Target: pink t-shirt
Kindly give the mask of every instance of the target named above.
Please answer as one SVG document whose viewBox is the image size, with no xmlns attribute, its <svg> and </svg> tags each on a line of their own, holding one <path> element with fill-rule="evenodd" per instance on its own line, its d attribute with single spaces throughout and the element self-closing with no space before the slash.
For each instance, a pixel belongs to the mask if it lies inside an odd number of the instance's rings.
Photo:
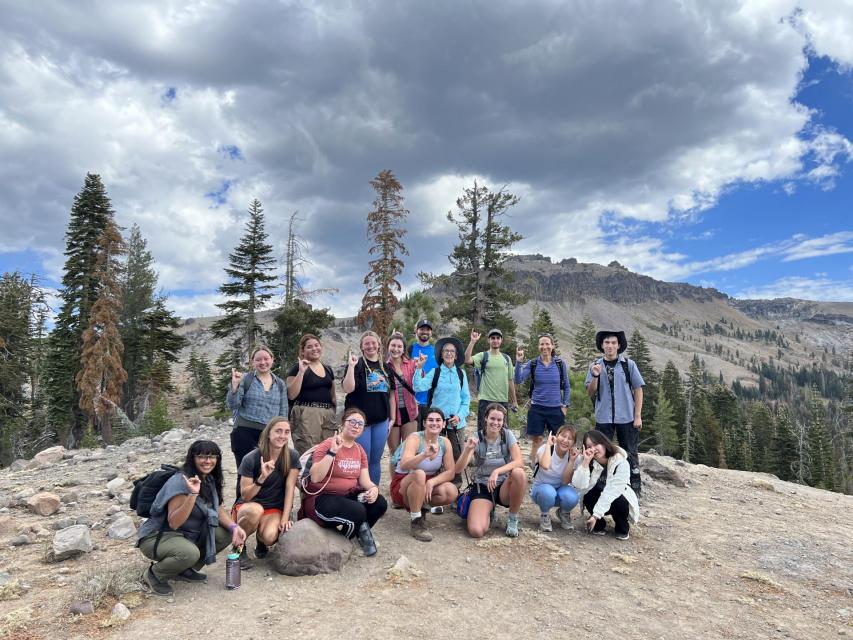
<svg viewBox="0 0 853 640">
<path fill-rule="evenodd" d="M 358 443 L 354 443 L 352 447 L 341 446 L 338 450 L 332 465 L 332 475 L 322 492 L 326 494 L 341 495 L 348 495 L 357 489 L 361 470 L 368 468 L 368 460 L 364 450 Z M 320 442 L 313 455 L 313 464 L 319 463 L 330 449 L 332 438 Z M 308 488 L 308 492 L 314 492 L 320 489 L 324 484 L 328 475 L 324 475 L 320 483 L 310 482 Z"/>
</svg>

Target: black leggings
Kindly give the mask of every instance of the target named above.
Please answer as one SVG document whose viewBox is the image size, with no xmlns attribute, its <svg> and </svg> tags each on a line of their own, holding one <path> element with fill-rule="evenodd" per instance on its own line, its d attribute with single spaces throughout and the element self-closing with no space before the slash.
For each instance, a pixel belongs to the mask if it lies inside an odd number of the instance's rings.
<svg viewBox="0 0 853 640">
<path fill-rule="evenodd" d="M 383 516 L 387 509 L 387 502 L 383 496 L 379 495 L 374 503 L 362 503 L 357 500 L 355 494 L 346 496 L 338 495 L 324 494 L 317 497 L 314 506 L 315 514 L 324 528 L 336 528 L 341 527 L 341 531 L 347 538 L 351 538 L 357 531 L 360 525 L 366 521 L 371 528 Z"/>
<path fill-rule="evenodd" d="M 235 457 L 236 465 L 238 470 L 244 457 L 258 446 L 259 438 L 261 431 L 253 428 L 239 426 L 234 428 L 230 434 L 231 449 Z M 237 478 L 236 495 L 238 500 L 240 497 L 240 477 L 238 474 Z"/>
<path fill-rule="evenodd" d="M 616 534 L 627 534 L 630 528 L 629 519 L 629 512 L 630 506 L 626 498 L 621 495 L 611 503 L 610 508 L 605 514 L 613 516 Z M 591 489 L 584 495 L 583 502 L 585 508 L 591 514 L 604 488 L 596 486 Z M 606 522 L 602 519 L 596 520 L 595 531 L 603 531 L 606 529 Z"/>
</svg>

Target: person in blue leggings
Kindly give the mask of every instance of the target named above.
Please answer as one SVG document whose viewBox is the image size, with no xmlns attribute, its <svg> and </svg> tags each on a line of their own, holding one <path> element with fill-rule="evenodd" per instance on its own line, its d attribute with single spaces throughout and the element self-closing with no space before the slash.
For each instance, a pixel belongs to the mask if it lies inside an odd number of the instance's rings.
<svg viewBox="0 0 853 640">
<path fill-rule="evenodd" d="M 573 529 L 570 512 L 579 502 L 578 492 L 571 484 L 574 472 L 579 461 L 580 451 L 576 444 L 576 429 L 570 425 L 563 425 L 558 430 L 556 435 L 550 434 L 545 444 L 540 447 L 537 453 L 531 497 L 540 509 L 540 530 L 548 532 L 553 531 L 550 511 L 555 505 L 557 508 L 557 517 L 562 528 L 566 530 Z"/>
</svg>

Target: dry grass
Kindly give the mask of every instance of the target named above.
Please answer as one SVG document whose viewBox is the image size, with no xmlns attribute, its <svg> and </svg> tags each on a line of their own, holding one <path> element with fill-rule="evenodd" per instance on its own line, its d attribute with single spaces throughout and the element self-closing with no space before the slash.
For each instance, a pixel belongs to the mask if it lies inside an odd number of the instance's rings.
<svg viewBox="0 0 853 640">
<path fill-rule="evenodd" d="M 105 596 L 111 596 L 118 600 L 125 594 L 142 590 L 141 576 L 145 565 L 138 561 L 131 561 L 126 564 L 118 564 L 114 563 L 99 567 L 94 567 L 85 572 L 80 578 L 74 588 L 73 598 L 77 600 L 91 601 L 94 607 L 98 606 Z"/>
</svg>

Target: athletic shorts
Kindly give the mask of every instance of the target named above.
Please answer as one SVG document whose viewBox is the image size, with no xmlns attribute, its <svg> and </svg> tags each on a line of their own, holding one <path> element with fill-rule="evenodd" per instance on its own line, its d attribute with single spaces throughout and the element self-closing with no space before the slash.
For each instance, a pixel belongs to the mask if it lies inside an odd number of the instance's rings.
<svg viewBox="0 0 853 640">
<path fill-rule="evenodd" d="M 403 505 L 408 510 L 409 506 L 404 496 L 401 491 L 401 486 L 402 480 L 409 474 L 403 474 L 395 472 L 390 485 L 390 493 L 393 502 L 398 505 Z M 427 475 L 427 480 L 435 476 L 436 474 L 431 475 Z"/>
<path fill-rule="evenodd" d="M 552 433 L 556 433 L 566 420 L 560 407 L 545 407 L 540 405 L 532 404 L 528 412 L 527 421 L 527 434 L 531 436 L 542 436 L 547 428 Z"/>
<path fill-rule="evenodd" d="M 476 499 L 487 499 L 508 508 L 510 504 L 501 502 L 500 494 L 500 490 L 505 480 L 502 480 L 496 487 L 494 492 L 489 492 L 487 484 L 483 483 L 477 483 L 473 485 L 471 497 L 472 502 Z"/>
</svg>

